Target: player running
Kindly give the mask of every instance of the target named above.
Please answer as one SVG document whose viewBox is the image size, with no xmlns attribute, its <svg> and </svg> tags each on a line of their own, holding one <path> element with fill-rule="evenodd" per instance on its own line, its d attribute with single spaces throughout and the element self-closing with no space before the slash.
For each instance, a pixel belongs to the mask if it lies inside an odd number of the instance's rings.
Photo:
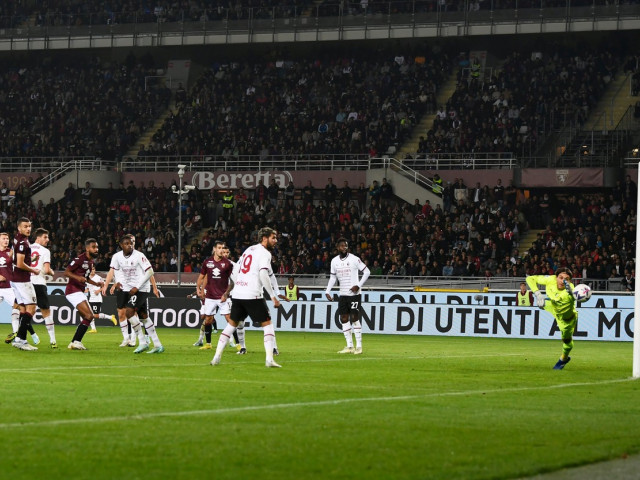
<svg viewBox="0 0 640 480">
<path fill-rule="evenodd" d="M 91 272 L 94 268 L 93 260 L 98 256 L 98 242 L 93 238 L 89 238 L 85 240 L 85 251 L 77 257 L 72 260 L 64 272 L 64 276 L 68 278 L 68 282 L 65 291 L 65 295 L 68 301 L 78 312 L 82 319 L 78 326 L 71 342 L 67 348 L 71 350 L 87 350 L 83 344 L 82 340 L 89 327 L 94 317 L 84 292 L 87 284 L 102 288 L 104 283 L 95 281 L 90 278 Z"/>
<path fill-rule="evenodd" d="M 274 328 L 272 324 L 268 307 L 264 298 L 263 289 L 266 289 L 276 308 L 281 306 L 269 278 L 272 273 L 270 252 L 277 243 L 276 230 L 265 226 L 258 233 L 259 243 L 247 248 L 234 269 L 234 285 L 230 318 L 226 327 L 220 335 L 215 355 L 211 361 L 211 365 L 219 365 L 222 354 L 230 338 L 240 322 L 249 317 L 263 327 L 264 334 L 265 360 L 265 367 L 282 367 L 273 360 L 273 350 Z"/>
</svg>

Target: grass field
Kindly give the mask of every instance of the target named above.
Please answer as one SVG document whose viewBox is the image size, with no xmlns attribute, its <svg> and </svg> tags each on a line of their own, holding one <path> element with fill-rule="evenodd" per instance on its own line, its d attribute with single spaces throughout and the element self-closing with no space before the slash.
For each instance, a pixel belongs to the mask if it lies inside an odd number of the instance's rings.
<svg viewBox="0 0 640 480">
<path fill-rule="evenodd" d="M 310 478 L 451 479 L 490 479 L 515 478 L 640 452 L 640 382 L 631 380 L 632 344 L 626 343 L 576 342 L 572 362 L 562 371 L 551 370 L 560 352 L 560 341 L 365 335 L 363 356 L 337 356 L 345 341 L 341 334 L 278 333 L 281 369 L 265 369 L 261 332 L 250 332 L 247 337 L 248 355 L 240 356 L 228 348 L 219 367 L 209 366 L 213 354 L 191 346 L 197 335 L 191 330 L 160 330 L 167 351 L 161 355 L 133 354 L 131 349 L 118 348 L 121 337 L 118 329 L 106 327 L 85 337 L 86 352 L 48 349 L 45 330 L 40 326 L 41 350 L 24 353 L 8 346 L 0 348 L 0 370 L 3 376 L 0 430 L 3 478 L 90 478 L 94 479 L 175 478 L 245 478 L 306 479 Z M 73 334 L 71 327 L 57 328 L 58 343 L 64 348 Z"/>
</svg>

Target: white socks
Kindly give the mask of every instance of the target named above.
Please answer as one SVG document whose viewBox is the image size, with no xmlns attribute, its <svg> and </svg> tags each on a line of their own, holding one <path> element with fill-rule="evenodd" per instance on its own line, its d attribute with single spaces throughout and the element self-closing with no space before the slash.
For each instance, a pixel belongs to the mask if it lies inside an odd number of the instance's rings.
<svg viewBox="0 0 640 480">
<path fill-rule="evenodd" d="M 353 323 L 353 331 L 356 341 L 356 348 L 362 348 L 362 327 L 360 322 L 359 320 Z"/>
<path fill-rule="evenodd" d="M 120 326 L 123 337 L 123 340 L 131 340 L 129 339 L 128 328 L 128 322 L 125 318 L 125 320 L 120 322 Z"/>
<path fill-rule="evenodd" d="M 148 318 L 144 320 L 144 325 L 146 329 L 147 333 L 151 338 L 153 342 L 155 347 L 159 347 L 162 346 L 162 345 L 157 334 L 157 332 L 154 323 Z"/>
<path fill-rule="evenodd" d="M 50 338 L 50 343 L 52 344 L 56 343 L 55 330 L 54 323 L 52 319 L 51 315 L 44 317 L 44 322 Z"/>
<path fill-rule="evenodd" d="M 240 322 L 239 323 L 236 332 L 238 336 L 238 340 L 241 347 L 242 348 L 246 348 L 245 342 L 245 338 L 244 321 Z"/>
<path fill-rule="evenodd" d="M 230 339 L 233 335 L 233 332 L 237 329 L 233 325 L 227 324 L 221 334 L 220 334 L 214 358 L 216 357 L 220 358 Z"/>
<path fill-rule="evenodd" d="M 143 330 L 142 329 L 141 323 L 137 315 L 135 315 L 128 319 L 128 320 L 131 325 L 132 329 L 135 333 L 137 336 L 140 344 L 142 345 L 146 343 Z"/>
<path fill-rule="evenodd" d="M 12 309 L 11 319 L 12 327 L 13 332 L 17 332 L 19 327 L 19 321 L 20 311 L 17 309 Z"/>
<path fill-rule="evenodd" d="M 346 340 L 347 346 L 349 348 L 353 348 L 352 331 L 350 322 L 345 322 L 347 323 L 342 323 L 342 328 L 344 336 Z"/>
<path fill-rule="evenodd" d="M 269 363 L 273 361 L 273 353 L 275 334 L 273 323 L 263 327 L 264 335 L 264 345 L 266 356 L 266 362 Z"/>
</svg>

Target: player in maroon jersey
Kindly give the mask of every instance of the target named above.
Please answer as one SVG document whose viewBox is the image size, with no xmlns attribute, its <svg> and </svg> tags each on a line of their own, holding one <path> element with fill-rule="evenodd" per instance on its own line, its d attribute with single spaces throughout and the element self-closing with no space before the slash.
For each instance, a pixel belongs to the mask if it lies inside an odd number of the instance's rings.
<svg viewBox="0 0 640 480">
<path fill-rule="evenodd" d="M 23 217 L 18 220 L 17 225 L 18 232 L 15 236 L 13 241 L 14 259 L 14 268 L 11 282 L 11 286 L 14 292 L 20 313 L 20 322 L 16 338 L 13 343 L 16 348 L 27 351 L 37 350 L 37 348 L 28 344 L 26 340 L 27 332 L 32 330 L 31 322 L 36 311 L 37 302 L 35 290 L 31 281 L 31 274 L 38 275 L 41 269 L 31 267 L 31 249 L 29 239 L 32 227 L 30 219 Z"/>
<path fill-rule="evenodd" d="M 97 282 L 91 279 L 91 273 L 93 266 L 93 260 L 98 256 L 98 246 L 97 241 L 93 238 L 88 238 L 85 242 L 85 252 L 72 260 L 64 272 L 64 276 L 68 278 L 68 283 L 65 291 L 65 295 L 68 301 L 76 308 L 82 319 L 68 348 L 72 350 L 87 350 L 82 343 L 82 339 L 94 317 L 92 310 L 84 293 L 87 283 L 102 288 L 105 284 L 101 281 Z"/>
<path fill-rule="evenodd" d="M 198 297 L 204 300 L 204 323 L 206 342 L 201 349 L 206 350 L 212 349 L 211 343 L 212 325 L 214 321 L 214 314 L 219 313 L 224 316 L 228 322 L 230 311 L 229 293 L 233 287 L 233 283 L 230 279 L 233 268 L 232 262 L 223 257 L 225 243 L 221 241 L 215 241 L 213 249 L 213 255 L 204 261 L 196 283 Z"/>
<path fill-rule="evenodd" d="M 0 232 L 0 303 L 5 302 L 11 306 L 12 310 L 11 319 L 12 327 L 12 331 L 5 340 L 5 343 L 11 343 L 16 336 L 19 324 L 19 311 L 15 302 L 15 295 L 10 284 L 13 270 L 13 253 L 9 245 L 9 234 L 5 232 Z"/>
</svg>

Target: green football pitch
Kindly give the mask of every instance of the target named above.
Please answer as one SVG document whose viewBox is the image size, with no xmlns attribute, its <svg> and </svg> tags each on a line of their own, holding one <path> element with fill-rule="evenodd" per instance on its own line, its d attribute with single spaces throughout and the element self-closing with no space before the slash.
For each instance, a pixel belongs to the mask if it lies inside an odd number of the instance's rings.
<svg viewBox="0 0 640 480">
<path fill-rule="evenodd" d="M 345 345 L 342 334 L 278 333 L 281 369 L 265 369 L 261 332 L 247 333 L 248 354 L 242 357 L 229 347 L 217 368 L 208 365 L 214 353 L 191 346 L 197 335 L 194 330 L 159 330 L 167 351 L 161 355 L 133 354 L 132 348 L 119 348 L 120 329 L 104 327 L 84 338 L 89 351 L 70 351 L 65 348 L 74 332 L 71 327 L 57 327 L 59 350 L 49 350 L 46 330 L 36 327 L 43 341 L 38 352 L 21 352 L 5 344 L 0 350 L 0 370 L 3 376 L 0 430 L 3 478 L 180 479 L 206 478 L 343 479 L 493 479 L 516 478 L 640 452 L 640 382 L 631 378 L 632 344 L 576 341 L 572 362 L 562 371 L 551 370 L 560 352 L 560 341 L 365 335 L 363 356 L 336 354 Z"/>
</svg>

